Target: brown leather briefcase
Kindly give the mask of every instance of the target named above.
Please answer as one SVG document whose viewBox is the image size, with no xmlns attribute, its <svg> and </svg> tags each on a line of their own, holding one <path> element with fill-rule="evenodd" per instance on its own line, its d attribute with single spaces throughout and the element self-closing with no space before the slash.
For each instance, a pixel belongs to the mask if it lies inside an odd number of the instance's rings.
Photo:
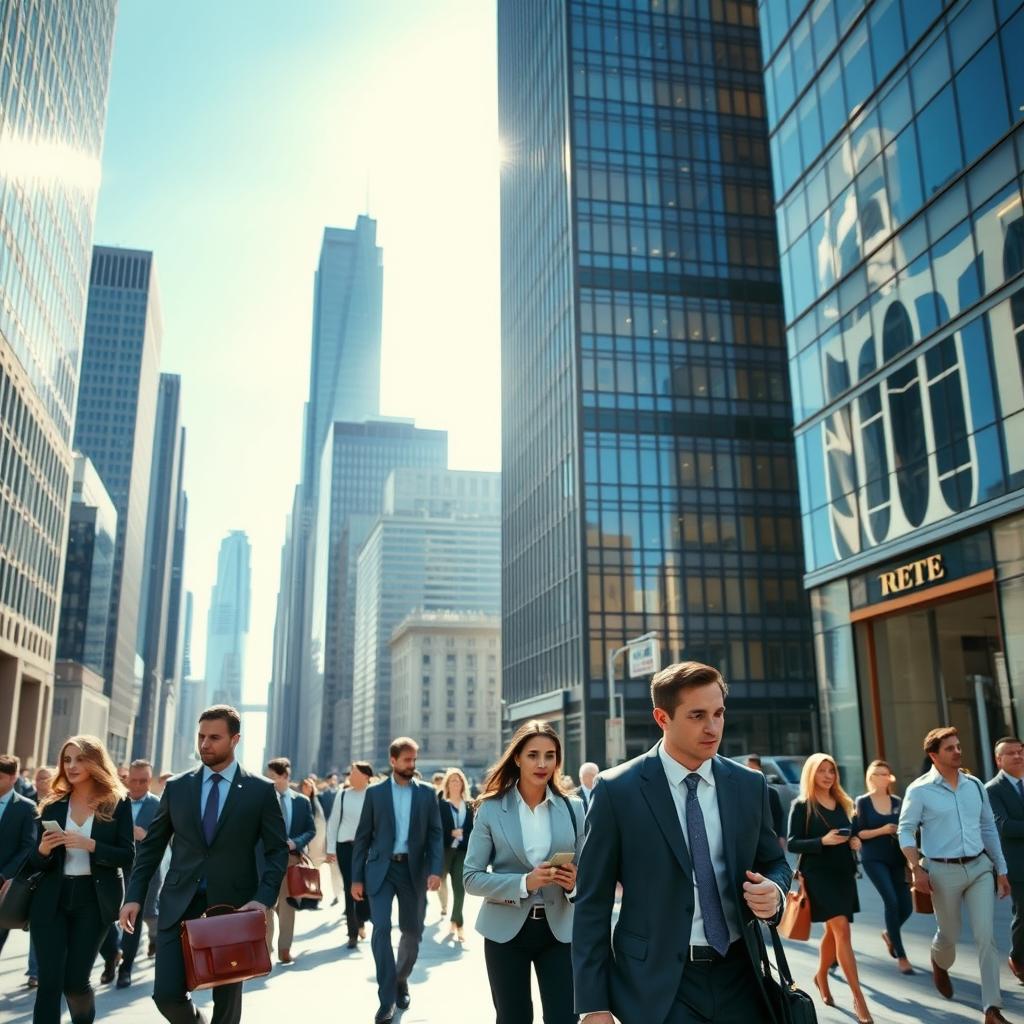
<svg viewBox="0 0 1024 1024">
<path fill-rule="evenodd" d="M 307 856 L 303 855 L 299 863 L 290 865 L 287 869 L 287 895 L 296 899 L 305 899 L 322 900 L 320 871 Z"/>
<path fill-rule="evenodd" d="M 181 938 L 187 990 L 194 991 L 235 983 L 271 974 L 271 962 L 266 943 L 266 914 L 260 910 L 237 911 L 227 905 L 218 905 L 208 909 L 201 918 L 181 922 Z"/>
</svg>

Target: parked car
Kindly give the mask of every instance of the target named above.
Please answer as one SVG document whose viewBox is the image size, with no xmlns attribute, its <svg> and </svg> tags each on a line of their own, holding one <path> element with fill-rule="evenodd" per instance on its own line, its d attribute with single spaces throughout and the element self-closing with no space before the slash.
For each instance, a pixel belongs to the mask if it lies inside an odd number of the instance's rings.
<svg viewBox="0 0 1024 1024">
<path fill-rule="evenodd" d="M 767 782 L 779 793 L 787 819 L 792 801 L 798 797 L 801 771 L 806 760 L 806 756 L 786 755 L 767 755 L 761 754 L 760 759 Z M 732 755 L 732 760 L 746 766 L 748 754 Z"/>
</svg>

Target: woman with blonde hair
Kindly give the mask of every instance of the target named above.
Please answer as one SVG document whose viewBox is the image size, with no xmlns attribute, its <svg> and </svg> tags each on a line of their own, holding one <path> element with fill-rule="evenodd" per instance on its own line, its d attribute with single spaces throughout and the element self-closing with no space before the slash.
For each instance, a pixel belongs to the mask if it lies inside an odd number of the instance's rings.
<svg viewBox="0 0 1024 1024">
<path fill-rule="evenodd" d="M 546 1024 L 575 1024 L 571 953 L 573 907 L 569 897 L 576 885 L 576 864 L 583 842 L 584 816 L 582 801 L 570 796 L 562 772 L 562 744 L 557 732 L 548 722 L 533 720 L 520 727 L 489 774 L 477 804 L 475 822 L 464 866 L 465 891 L 485 898 L 475 926 L 485 937 L 485 960 L 498 1024 L 518 1024 L 532 1019 L 531 971 L 536 971 Z"/>
<path fill-rule="evenodd" d="M 474 812 L 469 802 L 470 792 L 468 780 L 460 768 L 448 768 L 442 783 L 439 805 L 444 846 L 444 879 L 451 875 L 452 904 L 449 934 L 460 943 L 465 941 L 463 911 L 465 892 L 463 878 L 463 869 L 474 820 Z"/>
<path fill-rule="evenodd" d="M 91 1024 L 95 1017 L 95 1000 L 89 977 L 105 933 L 117 916 L 124 897 L 124 878 L 134 862 L 135 847 L 131 806 L 114 764 L 99 738 L 81 735 L 69 738 L 61 748 L 51 792 L 39 805 L 38 846 L 29 857 L 33 868 L 43 874 L 31 904 L 30 933 L 39 961 L 38 987 L 33 1014 L 33 1024 L 59 1024 L 61 1016 L 60 998 L 63 992 L 73 1024 Z"/>
<path fill-rule="evenodd" d="M 874 760 L 868 767 L 866 773 L 866 793 L 857 797 L 854 830 L 861 842 L 861 862 L 865 872 L 883 900 L 886 929 L 880 934 L 890 956 L 897 960 L 900 972 L 907 975 L 914 973 L 902 942 L 901 929 L 913 912 L 910 888 L 906 881 L 906 862 L 896 837 L 901 804 L 901 800 L 890 793 L 894 777 L 890 766 L 885 760 Z"/>
<path fill-rule="evenodd" d="M 828 984 L 828 971 L 837 959 L 851 989 L 858 1024 L 868 1024 L 872 1021 L 859 980 L 852 942 L 850 924 L 859 907 L 854 853 L 861 844 L 852 833 L 853 801 L 841 786 L 836 761 L 827 753 L 815 753 L 808 758 L 801 773 L 800 794 L 791 807 L 788 832 L 788 850 L 799 855 L 798 869 L 810 903 L 812 921 L 824 923 L 825 929 L 819 948 L 819 967 L 813 979 L 826 1006 L 835 1005 Z"/>
</svg>

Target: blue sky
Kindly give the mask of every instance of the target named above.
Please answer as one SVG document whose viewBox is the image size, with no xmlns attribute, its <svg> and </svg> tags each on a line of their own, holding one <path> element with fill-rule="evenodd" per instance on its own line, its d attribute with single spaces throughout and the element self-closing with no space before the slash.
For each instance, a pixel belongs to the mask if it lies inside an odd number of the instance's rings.
<svg viewBox="0 0 1024 1024">
<path fill-rule="evenodd" d="M 161 369 L 182 374 L 190 507 L 186 575 L 197 600 L 192 665 L 202 674 L 206 613 L 220 539 L 231 529 L 244 529 L 253 543 L 253 609 L 246 678 L 247 699 L 261 696 L 269 676 L 280 545 L 299 465 L 302 405 L 308 389 L 312 276 L 324 225 L 350 227 L 365 209 L 378 219 L 385 260 L 382 412 L 448 430 L 454 468 L 499 468 L 498 160 L 494 8 L 488 0 L 309 0 L 286 4 L 257 0 L 120 0 L 95 241 L 155 251 L 165 329 Z"/>
</svg>

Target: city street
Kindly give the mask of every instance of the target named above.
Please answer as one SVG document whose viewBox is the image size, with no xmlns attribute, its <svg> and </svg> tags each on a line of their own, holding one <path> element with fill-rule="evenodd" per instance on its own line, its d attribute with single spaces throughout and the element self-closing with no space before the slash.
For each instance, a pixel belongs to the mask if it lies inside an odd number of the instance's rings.
<svg viewBox="0 0 1024 1024">
<path fill-rule="evenodd" d="M 293 1018 L 345 1024 L 371 1024 L 376 1007 L 373 963 L 368 941 L 351 953 L 344 949 L 345 932 L 338 907 L 298 914 L 293 966 L 275 966 L 272 976 L 246 984 L 245 1024 L 290 1024 Z M 902 977 L 881 944 L 881 903 L 866 879 L 859 886 L 863 911 L 854 924 L 854 937 L 865 992 L 877 1024 L 911 1024 L 916 1021 L 943 1024 L 981 1020 L 978 968 L 972 949 L 965 946 L 951 973 L 957 996 L 949 1003 L 936 994 L 927 968 L 931 918 L 914 915 L 905 934 L 910 961 L 921 970 L 913 977 Z M 462 950 L 446 941 L 447 919 L 440 919 L 436 897 L 430 897 L 424 941 L 411 986 L 412 1006 L 395 1020 L 401 1024 L 483 1024 L 493 1019 L 483 955 L 483 939 L 470 928 L 480 902 L 467 900 L 467 944 Z M 116 1024 L 154 1024 L 161 1019 L 150 999 L 154 962 L 141 957 L 131 989 L 119 991 L 106 985 L 98 996 L 98 1018 Z M 0 1020 L 5 1024 L 29 1024 L 34 994 L 24 986 L 27 935 L 12 933 L 0 962 Z M 815 926 L 814 943 L 789 943 L 790 960 L 800 986 L 812 992 L 819 927 Z M 836 1008 L 825 1008 L 815 996 L 820 1024 L 842 1024 L 854 1020 L 847 986 L 836 975 L 831 982 Z M 1003 975 L 1006 1015 L 1015 1024 L 1024 1020 L 1024 992 L 1004 966 Z M 1008 946 L 1009 905 L 1002 901 L 997 910 L 997 934 L 1001 950 Z M 210 1003 L 210 993 L 201 993 L 197 1001 L 204 1006 Z M 535 1021 L 543 1020 L 537 1001 Z"/>
</svg>

